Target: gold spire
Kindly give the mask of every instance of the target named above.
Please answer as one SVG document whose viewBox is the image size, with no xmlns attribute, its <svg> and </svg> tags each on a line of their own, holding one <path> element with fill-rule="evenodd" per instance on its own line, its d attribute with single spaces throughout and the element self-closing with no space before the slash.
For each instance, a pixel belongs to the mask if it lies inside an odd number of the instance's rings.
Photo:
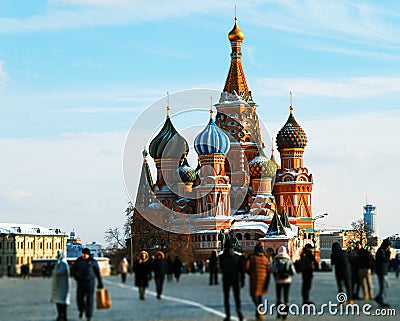
<svg viewBox="0 0 400 321">
<path fill-rule="evenodd" d="M 293 94 L 291 90 L 290 91 L 290 108 L 289 106 L 290 114 L 294 113 L 293 112 L 292 99 Z"/>
<path fill-rule="evenodd" d="M 244 38 L 243 32 L 239 28 L 237 24 L 237 19 L 235 16 L 235 23 L 234 27 L 228 36 L 230 41 L 232 50 L 231 55 L 231 62 L 228 74 L 223 91 L 231 94 L 235 93 L 247 102 L 252 101 L 251 93 L 249 90 L 243 68 L 241 58 L 242 57 L 241 48 L 242 41 Z"/>
<path fill-rule="evenodd" d="M 243 41 L 244 39 L 244 34 L 238 26 L 237 21 L 238 20 L 235 13 L 235 17 L 234 19 L 235 21 L 233 29 L 229 32 L 228 37 L 229 41 Z"/>
<path fill-rule="evenodd" d="M 170 110 L 169 103 L 170 105 L 169 96 L 169 92 L 167 92 L 167 108 L 166 106 L 167 114 L 168 119 L 170 116 Z"/>
<path fill-rule="evenodd" d="M 212 102 L 212 95 L 210 98 L 210 119 L 212 119 L 213 110 L 212 109 L 212 105 L 213 107 Z"/>
</svg>

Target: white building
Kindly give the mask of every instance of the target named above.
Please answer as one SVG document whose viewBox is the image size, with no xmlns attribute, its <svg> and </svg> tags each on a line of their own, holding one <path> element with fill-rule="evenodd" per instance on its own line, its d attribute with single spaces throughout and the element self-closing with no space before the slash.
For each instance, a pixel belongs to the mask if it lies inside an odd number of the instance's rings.
<svg viewBox="0 0 400 321">
<path fill-rule="evenodd" d="M 58 228 L 48 228 L 33 224 L 7 223 L 0 223 L 0 276 L 4 275 L 13 276 L 20 274 L 20 266 L 27 265 L 31 271 L 33 259 L 47 259 L 56 258 L 58 249 L 66 251 L 67 234 Z"/>
</svg>

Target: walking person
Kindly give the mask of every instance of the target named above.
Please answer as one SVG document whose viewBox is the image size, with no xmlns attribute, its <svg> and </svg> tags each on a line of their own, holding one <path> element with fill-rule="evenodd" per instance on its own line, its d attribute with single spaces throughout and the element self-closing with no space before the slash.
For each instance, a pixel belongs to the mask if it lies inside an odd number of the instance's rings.
<svg viewBox="0 0 400 321">
<path fill-rule="evenodd" d="M 145 291 L 149 284 L 149 282 L 148 282 L 151 277 L 151 264 L 149 260 L 149 256 L 147 252 L 145 251 L 141 251 L 138 256 L 133 265 L 133 271 L 135 274 L 135 286 L 137 286 L 139 291 L 139 299 L 141 300 L 145 300 Z"/>
<path fill-rule="evenodd" d="M 315 304 L 309 300 L 310 296 L 310 291 L 312 286 L 313 272 L 314 270 L 318 270 L 318 264 L 315 257 L 312 253 L 312 248 L 311 244 L 306 244 L 304 247 L 300 257 L 300 267 L 302 274 L 302 294 L 303 304 Z"/>
<path fill-rule="evenodd" d="M 83 318 L 84 312 L 88 321 L 92 320 L 94 304 L 95 278 L 97 279 L 97 288 L 99 289 L 103 288 L 102 278 L 100 274 L 99 266 L 96 260 L 90 256 L 90 248 L 84 248 L 82 251 L 82 255 L 75 262 L 72 267 L 72 273 L 74 278 L 77 282 L 77 302 L 79 313 L 79 318 Z"/>
<path fill-rule="evenodd" d="M 242 257 L 235 253 L 234 252 L 233 244 L 230 239 L 227 239 L 224 244 L 225 247 L 223 253 L 219 257 L 219 261 L 222 274 L 222 281 L 224 297 L 224 302 L 226 317 L 223 321 L 230 321 L 230 307 L 229 298 L 230 288 L 232 287 L 233 291 L 237 314 L 239 321 L 243 321 L 243 315 L 241 310 L 240 287 L 244 287 L 244 263 Z"/>
<path fill-rule="evenodd" d="M 389 239 L 384 239 L 381 245 L 376 253 L 376 258 L 375 271 L 377 275 L 379 287 L 379 291 L 377 296 L 374 300 L 382 307 L 389 307 L 389 305 L 386 301 L 387 295 L 387 289 L 389 286 L 388 276 L 387 275 L 389 270 L 390 256 L 390 243 Z"/>
<path fill-rule="evenodd" d="M 363 299 L 366 300 L 373 300 L 373 299 L 372 272 L 371 272 L 373 261 L 371 253 L 367 249 L 363 248 L 361 242 L 357 240 L 356 245 L 356 250 L 358 254 L 358 264 L 359 282 L 361 283 L 363 294 Z"/>
<path fill-rule="evenodd" d="M 161 299 L 161 295 L 163 290 L 163 286 L 165 278 L 166 270 L 167 267 L 166 264 L 164 252 L 158 251 L 155 256 L 155 260 L 152 264 L 152 269 L 154 273 L 155 285 L 156 285 L 157 299 Z"/>
<path fill-rule="evenodd" d="M 218 260 L 217 251 L 215 250 L 214 249 L 211 253 L 209 260 L 209 267 L 208 265 L 209 273 L 209 285 L 214 285 L 212 284 L 218 285 Z"/>
<path fill-rule="evenodd" d="M 51 302 L 56 303 L 57 311 L 58 315 L 56 321 L 67 321 L 67 307 L 70 303 L 70 290 L 71 286 L 70 281 L 70 272 L 68 264 L 66 260 L 65 254 L 63 250 L 57 250 L 57 262 L 53 271 L 51 293 Z"/>
<path fill-rule="evenodd" d="M 261 321 L 265 319 L 265 315 L 261 314 L 258 308 L 262 303 L 262 296 L 268 289 L 269 262 L 265 255 L 265 252 L 261 244 L 257 244 L 254 249 L 254 253 L 247 259 L 245 271 L 249 273 L 250 279 L 250 295 L 255 305 L 256 311 L 255 313 L 256 317 L 256 321 Z"/>
<path fill-rule="evenodd" d="M 335 266 L 335 276 L 337 284 L 338 289 L 338 293 L 343 293 L 343 284 L 346 289 L 347 298 L 350 304 L 353 304 L 352 288 L 351 283 L 351 275 L 349 259 L 346 251 L 343 250 L 338 242 L 334 242 L 332 245 L 331 264 Z"/>
<path fill-rule="evenodd" d="M 173 281 L 173 262 L 171 257 L 168 253 L 166 262 L 167 268 L 167 282 L 169 282 Z"/>
<path fill-rule="evenodd" d="M 173 262 L 173 273 L 177 282 L 179 282 L 181 273 L 182 273 L 182 265 L 183 267 L 182 261 L 178 258 L 180 257 L 176 256 Z"/>
<path fill-rule="evenodd" d="M 274 259 L 273 264 L 273 273 L 275 281 L 276 291 L 276 303 L 278 314 L 278 318 L 286 319 L 288 313 L 289 301 L 290 288 L 292 279 L 291 278 L 296 272 L 294 265 L 290 259 L 285 246 L 281 246 L 278 248 L 278 252 Z M 284 308 L 282 310 L 282 304 L 284 304 Z M 283 293 L 283 303 L 282 300 L 282 291 Z"/>
<path fill-rule="evenodd" d="M 351 279 L 352 291 L 352 295 L 354 300 L 358 300 L 360 299 L 359 294 L 360 287 L 359 272 L 360 267 L 359 266 L 359 262 L 358 253 L 356 248 L 352 249 L 353 248 L 349 248 L 348 251 L 349 260 L 350 264 Z"/>
<path fill-rule="evenodd" d="M 126 282 L 127 274 L 129 270 L 129 263 L 126 257 L 125 257 L 120 261 L 119 265 L 119 269 L 118 269 L 121 275 L 121 279 L 122 283 L 124 283 Z"/>
</svg>

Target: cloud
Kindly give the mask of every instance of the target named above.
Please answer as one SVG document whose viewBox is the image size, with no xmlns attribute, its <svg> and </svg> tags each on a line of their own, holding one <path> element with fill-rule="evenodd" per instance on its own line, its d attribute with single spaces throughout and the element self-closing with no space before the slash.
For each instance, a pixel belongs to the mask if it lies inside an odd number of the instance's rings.
<svg viewBox="0 0 400 321">
<path fill-rule="evenodd" d="M 0 33 L 51 31 L 70 29 L 75 29 L 98 26 L 132 25 L 144 22 L 151 22 L 162 21 L 174 18 L 189 16 L 194 13 L 205 13 L 216 10 L 219 11 L 228 7 L 231 8 L 230 4 L 209 0 L 200 2 L 192 0 L 182 2 L 177 0 L 171 1 L 150 0 L 145 2 L 122 0 L 113 1 L 109 0 L 51 0 L 47 6 L 46 11 L 36 15 L 21 19 L 13 18 L 0 18 Z"/>
<path fill-rule="evenodd" d="M 0 208 L 2 221 L 26 223 L 34 223 L 44 226 L 58 226 L 68 232 L 74 228 L 85 242 L 96 241 L 103 244 L 103 236 L 106 228 L 122 225 L 124 218 L 123 210 L 128 198 L 125 192 L 122 171 L 122 155 L 126 133 L 111 133 L 93 134 L 67 134 L 45 138 L 31 139 L 0 139 L 0 149 L 10 151 L 3 154 L 2 159 L 0 190 Z"/>
<path fill-rule="evenodd" d="M 350 98 L 361 99 L 389 95 L 400 94 L 400 77 L 355 77 L 357 78 L 334 79 L 300 78 L 262 78 L 255 81 L 254 91 L 269 96 L 278 96 L 287 95 L 288 90 L 292 89 L 297 94 L 336 98 Z"/>
<path fill-rule="evenodd" d="M 10 191 L 4 192 L 0 192 L 0 196 L 1 195 L 3 199 L 7 199 L 13 201 L 19 201 L 25 198 L 28 198 L 32 196 L 34 194 L 30 191 L 26 190 L 12 190 Z"/>
<path fill-rule="evenodd" d="M 349 1 L 343 1 L 329 0 L 325 1 L 313 0 L 306 1 L 298 0 L 297 1 L 289 0 L 285 1 L 271 1 L 269 5 L 261 9 L 260 6 L 255 6 L 248 9 L 246 13 L 248 17 L 252 17 L 252 22 L 267 27 L 298 34 L 318 36 L 322 38 L 326 38 L 356 42 L 360 42 L 370 45 L 372 40 L 374 45 L 389 43 L 400 45 L 400 30 L 399 25 L 395 22 L 400 16 L 395 8 L 387 9 L 375 2 L 368 2 L 360 3 Z"/>
</svg>

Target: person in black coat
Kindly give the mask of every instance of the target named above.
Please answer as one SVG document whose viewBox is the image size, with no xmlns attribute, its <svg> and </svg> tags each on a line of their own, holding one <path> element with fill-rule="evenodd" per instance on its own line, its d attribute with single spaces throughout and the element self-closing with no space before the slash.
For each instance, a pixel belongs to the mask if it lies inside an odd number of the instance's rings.
<svg viewBox="0 0 400 321">
<path fill-rule="evenodd" d="M 167 268 L 166 275 L 167 273 L 167 280 L 168 282 L 173 281 L 173 261 L 170 254 L 169 256 L 168 254 L 166 262 Z"/>
<path fill-rule="evenodd" d="M 149 256 L 147 252 L 145 251 L 141 251 L 138 256 L 133 265 L 133 271 L 135 275 L 135 286 L 137 286 L 139 290 L 139 299 L 144 301 L 145 297 L 145 290 L 148 286 L 150 282 L 148 282 L 151 277 L 151 264 L 149 260 Z"/>
<path fill-rule="evenodd" d="M 155 285 L 156 285 L 157 299 L 161 299 L 161 296 L 167 267 L 166 264 L 164 252 L 158 251 L 155 256 L 155 260 L 152 264 L 152 269 L 154 273 Z"/>
<path fill-rule="evenodd" d="M 82 251 L 82 256 L 78 258 L 75 262 L 72 267 L 72 274 L 74 278 L 77 282 L 77 301 L 79 312 L 79 318 L 82 318 L 84 312 L 85 312 L 87 320 L 91 321 L 93 313 L 94 303 L 95 277 L 97 280 L 97 288 L 103 288 L 102 278 L 100 274 L 100 270 L 98 264 L 96 260 L 90 256 L 90 249 L 84 248 Z"/>
<path fill-rule="evenodd" d="M 213 250 L 209 259 L 209 268 L 208 266 L 209 272 L 209 285 L 214 285 L 212 284 L 218 285 L 218 262 L 217 251 L 215 250 Z"/>
<path fill-rule="evenodd" d="M 378 280 L 379 286 L 379 292 L 375 299 L 378 304 L 382 307 L 387 307 L 390 305 L 385 302 L 387 293 L 388 284 L 387 276 L 389 268 L 390 258 L 390 243 L 389 239 L 385 239 L 379 248 L 376 253 L 376 257 L 375 270 Z"/>
<path fill-rule="evenodd" d="M 173 271 L 176 281 L 179 282 L 180 276 L 182 272 L 182 265 L 183 267 L 182 261 L 178 258 L 180 257 L 176 256 L 173 262 Z"/>
<path fill-rule="evenodd" d="M 347 298 L 352 305 L 353 302 L 350 266 L 349 260 L 347 252 L 343 250 L 338 242 L 334 242 L 332 245 L 331 264 L 335 266 L 335 275 L 338 289 L 338 293 L 343 293 L 343 283 L 346 289 Z"/>
<path fill-rule="evenodd" d="M 300 257 L 300 267 L 302 274 L 302 296 L 304 304 L 313 304 L 309 300 L 309 296 L 312 284 L 313 272 L 314 270 L 318 270 L 318 264 L 315 257 L 312 253 L 312 248 L 311 244 L 306 244 L 304 247 Z"/>
<path fill-rule="evenodd" d="M 373 289 L 371 272 L 373 259 L 371 253 L 366 249 L 362 245 L 360 241 L 356 241 L 356 250 L 358 254 L 358 271 L 359 281 L 362 287 L 363 293 L 363 300 L 373 300 Z"/>
<path fill-rule="evenodd" d="M 237 314 L 240 321 L 244 321 L 243 316 L 241 309 L 240 287 L 244 287 L 244 259 L 239 255 L 234 252 L 233 244 L 230 239 L 226 239 L 224 246 L 225 246 L 224 251 L 219 257 L 219 261 L 222 274 L 222 279 L 224 298 L 224 302 L 226 317 L 224 321 L 230 321 L 230 310 L 229 295 L 230 289 L 232 286 L 233 291 Z"/>
</svg>

